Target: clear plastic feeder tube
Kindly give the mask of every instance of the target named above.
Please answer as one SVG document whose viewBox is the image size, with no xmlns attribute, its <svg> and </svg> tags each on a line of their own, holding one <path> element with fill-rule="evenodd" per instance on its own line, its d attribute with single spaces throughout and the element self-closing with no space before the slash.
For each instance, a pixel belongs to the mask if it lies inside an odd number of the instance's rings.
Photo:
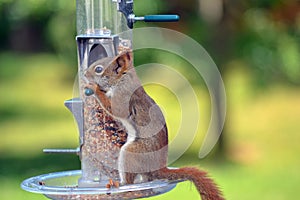
<svg viewBox="0 0 300 200">
<path fill-rule="evenodd" d="M 122 13 L 118 11 L 119 7 L 118 0 L 77 0 L 77 31 L 78 35 L 100 35 L 104 36 L 110 34 L 104 30 L 109 30 L 114 35 L 128 30 L 126 17 Z"/>
<path fill-rule="evenodd" d="M 122 52 L 130 50 L 132 42 L 132 35 L 130 30 L 127 25 L 127 19 L 119 10 L 118 12 L 120 0 L 77 0 L 77 32 L 78 34 L 76 38 L 78 47 L 78 66 L 80 98 L 83 104 L 83 130 L 80 136 L 80 152 L 82 175 L 79 181 L 79 187 L 92 186 L 105 186 L 110 179 L 118 182 L 119 176 L 117 162 L 121 146 L 127 141 L 127 133 L 124 127 L 119 122 L 114 120 L 111 116 L 102 109 L 99 103 L 92 94 L 91 96 L 85 96 L 85 87 L 88 81 L 84 75 L 84 71 L 95 62 L 106 57 L 112 57 L 116 56 Z"/>
</svg>

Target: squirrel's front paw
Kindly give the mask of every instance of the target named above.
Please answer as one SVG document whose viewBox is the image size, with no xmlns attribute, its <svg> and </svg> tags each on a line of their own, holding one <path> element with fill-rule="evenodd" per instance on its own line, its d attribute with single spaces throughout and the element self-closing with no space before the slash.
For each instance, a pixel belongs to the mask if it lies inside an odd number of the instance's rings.
<svg viewBox="0 0 300 200">
<path fill-rule="evenodd" d="M 96 90 L 96 86 L 97 88 L 96 84 L 88 83 L 90 84 L 87 84 L 84 88 L 84 92 L 86 96 L 90 96 L 94 94 Z"/>
<path fill-rule="evenodd" d="M 90 96 L 94 94 L 94 91 L 90 88 L 85 88 L 84 92 L 86 96 Z"/>
</svg>

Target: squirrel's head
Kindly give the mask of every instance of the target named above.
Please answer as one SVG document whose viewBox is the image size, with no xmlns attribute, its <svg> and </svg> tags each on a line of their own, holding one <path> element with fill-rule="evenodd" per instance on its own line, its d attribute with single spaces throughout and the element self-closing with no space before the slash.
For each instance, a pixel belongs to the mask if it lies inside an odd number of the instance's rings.
<svg viewBox="0 0 300 200">
<path fill-rule="evenodd" d="M 98 60 L 91 64 L 84 74 L 87 79 L 90 83 L 96 83 L 101 89 L 105 90 L 109 89 L 109 87 L 116 85 L 119 80 L 131 69 L 133 68 L 133 56 L 131 51 L 127 51 L 120 54 L 115 57 L 108 57 Z"/>
</svg>

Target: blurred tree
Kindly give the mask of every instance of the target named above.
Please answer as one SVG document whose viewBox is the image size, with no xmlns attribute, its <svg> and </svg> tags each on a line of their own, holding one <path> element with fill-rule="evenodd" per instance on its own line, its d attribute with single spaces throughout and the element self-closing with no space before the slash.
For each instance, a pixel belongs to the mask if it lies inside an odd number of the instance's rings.
<svg viewBox="0 0 300 200">
<path fill-rule="evenodd" d="M 24 53 L 41 51 L 54 52 L 62 56 L 62 59 L 72 64 L 76 64 L 76 54 L 75 31 L 75 1 L 55 0 L 51 1 L 43 0 L 0 0 L 0 9 L 1 13 L 0 24 L 0 34 L 3 42 L 0 47 L 0 50 L 6 50 L 22 52 Z"/>
<path fill-rule="evenodd" d="M 241 28 L 237 43 L 237 48 L 236 55 L 241 57 L 248 66 L 253 68 L 258 86 L 267 86 L 276 81 L 289 82 L 295 84 L 299 84 L 300 70 L 300 61 L 299 57 L 300 51 L 299 47 L 300 37 L 299 31 L 300 23 L 300 1 L 274 1 L 274 4 L 270 4 L 268 8 L 262 7 L 257 7 L 247 10 L 241 21 Z"/>
<path fill-rule="evenodd" d="M 234 60 L 238 60 L 251 69 L 254 74 L 254 84 L 260 87 L 271 85 L 275 81 L 289 82 L 295 84 L 300 84 L 300 59 L 299 43 L 300 17 L 300 2 L 295 0 L 284 1 L 282 0 L 262 0 L 250 1 L 220 0 L 197 0 L 181 1 L 178 0 L 174 1 L 167 1 L 167 12 L 179 13 L 182 17 L 178 27 L 170 27 L 189 35 L 199 42 L 212 56 L 222 74 L 225 72 L 229 63 Z M 216 148 L 218 154 L 226 153 L 226 124 L 222 136 Z M 196 13 L 200 14 L 197 17 Z"/>
<path fill-rule="evenodd" d="M 181 15 L 181 20 L 177 23 L 155 24 L 182 32 L 190 36 L 201 44 L 212 56 L 220 70 L 224 74 L 229 63 L 234 60 L 238 60 L 250 69 L 254 76 L 255 84 L 260 88 L 268 86 L 278 81 L 300 85 L 300 49 L 299 45 L 300 39 L 300 2 L 296 0 L 254 0 L 250 1 L 222 0 L 171 0 L 165 1 L 161 0 L 141 1 L 135 1 L 136 15 L 159 13 L 177 13 Z M 2 40 L 0 50 L 16 50 L 20 52 L 28 52 L 45 51 L 57 53 L 64 60 L 76 66 L 75 19 L 75 0 L 68 1 L 64 0 L 0 0 L 0 35 Z M 226 152 L 224 138 L 221 138 L 219 145 L 220 152 Z M 140 60 L 148 60 L 159 56 L 149 55 L 141 56 Z M 141 23 L 136 26 L 147 26 Z"/>
</svg>

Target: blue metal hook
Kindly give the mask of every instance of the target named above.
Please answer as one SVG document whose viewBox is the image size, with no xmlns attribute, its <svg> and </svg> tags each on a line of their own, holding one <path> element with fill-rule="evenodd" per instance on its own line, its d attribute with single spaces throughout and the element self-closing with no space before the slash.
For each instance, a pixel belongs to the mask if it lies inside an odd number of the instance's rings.
<svg viewBox="0 0 300 200">
<path fill-rule="evenodd" d="M 143 21 L 148 22 L 175 22 L 179 21 L 180 18 L 179 15 L 145 15 Z"/>
</svg>

